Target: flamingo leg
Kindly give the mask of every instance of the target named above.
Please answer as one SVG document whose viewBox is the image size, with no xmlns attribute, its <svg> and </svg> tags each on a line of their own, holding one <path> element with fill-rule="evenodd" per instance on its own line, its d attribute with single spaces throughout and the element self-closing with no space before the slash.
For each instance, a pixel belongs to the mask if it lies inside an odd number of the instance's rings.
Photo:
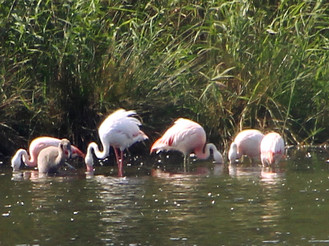
<svg viewBox="0 0 329 246">
<path fill-rule="evenodd" d="M 118 176 L 121 177 L 123 176 L 123 151 L 120 150 L 120 158 L 119 165 Z"/>
<path fill-rule="evenodd" d="M 188 172 L 187 171 L 187 167 L 189 160 L 188 161 L 188 156 L 186 155 L 184 155 L 184 173 Z"/>
<path fill-rule="evenodd" d="M 116 148 L 113 148 L 115 153 L 116 160 L 118 163 L 119 157 L 118 152 Z"/>
<path fill-rule="evenodd" d="M 119 150 L 120 152 L 120 157 L 118 151 L 118 150 L 119 149 L 115 148 L 114 149 L 115 154 L 118 167 L 118 176 L 121 177 L 123 176 L 122 168 L 123 156 L 123 151 Z"/>
</svg>

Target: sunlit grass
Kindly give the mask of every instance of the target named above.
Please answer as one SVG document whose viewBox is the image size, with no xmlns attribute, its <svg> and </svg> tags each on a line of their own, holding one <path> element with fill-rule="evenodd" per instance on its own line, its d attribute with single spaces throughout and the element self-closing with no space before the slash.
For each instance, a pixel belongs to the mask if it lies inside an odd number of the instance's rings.
<svg viewBox="0 0 329 246">
<path fill-rule="evenodd" d="M 121 1 L 82 0 L 64 3 L 51 1 L 29 1 L 2 1 L 0 8 L 1 90 L 1 112 L 0 121 L 16 130 L 15 134 L 29 138 L 42 134 L 61 136 L 65 135 L 79 143 L 85 143 L 91 134 L 96 134 L 95 130 L 103 116 L 117 107 L 136 109 L 144 118 L 144 124 L 150 131 L 161 130 L 175 118 L 183 116 L 199 121 L 206 129 L 212 141 L 225 146 L 237 131 L 243 128 L 252 127 L 267 130 L 273 129 L 284 134 L 288 142 L 295 143 L 314 143 L 326 141 L 329 132 L 328 121 L 329 89 L 328 84 L 328 65 L 329 45 L 328 26 L 328 4 L 323 2 L 299 1 L 292 3 L 285 1 L 272 5 L 267 1 L 258 2 L 248 1 L 146 1 L 137 2 Z"/>
</svg>

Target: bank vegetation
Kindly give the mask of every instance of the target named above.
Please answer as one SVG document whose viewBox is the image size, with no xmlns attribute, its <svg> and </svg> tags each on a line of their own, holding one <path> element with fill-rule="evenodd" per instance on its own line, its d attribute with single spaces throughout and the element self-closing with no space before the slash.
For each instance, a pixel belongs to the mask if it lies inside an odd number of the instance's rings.
<svg viewBox="0 0 329 246">
<path fill-rule="evenodd" d="M 325 1 L 298 0 L 294 1 L 249 1 L 245 0 L 167 1 L 144 0 L 140 1 L 80 0 L 68 1 L 0 0 L 0 129 L 0 152 L 9 156 L 19 147 L 25 147 L 30 140 L 41 135 L 48 135 L 68 138 L 83 150 L 91 139 L 97 139 L 97 127 L 107 114 L 118 108 L 135 109 L 143 120 L 145 130 L 153 141 L 177 117 L 187 117 L 197 121 L 204 126 L 211 140 L 224 149 L 238 130 L 245 128 L 257 128 L 264 131 L 275 130 L 283 134 L 288 144 L 317 144 L 327 141 L 329 134 L 329 61 L 329 4 Z"/>
</svg>

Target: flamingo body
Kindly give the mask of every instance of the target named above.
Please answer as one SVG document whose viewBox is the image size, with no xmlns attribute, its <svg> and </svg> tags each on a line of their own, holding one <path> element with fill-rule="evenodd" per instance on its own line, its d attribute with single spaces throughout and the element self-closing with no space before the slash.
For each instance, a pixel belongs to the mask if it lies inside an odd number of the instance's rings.
<svg viewBox="0 0 329 246">
<path fill-rule="evenodd" d="M 61 141 L 61 139 L 51 137 L 43 136 L 44 137 L 39 137 L 34 139 L 31 143 L 29 147 L 29 155 L 28 153 L 25 149 L 21 149 L 17 150 L 17 151 L 11 160 L 11 165 L 14 171 L 15 170 L 19 170 L 22 161 L 22 159 L 24 164 L 30 167 L 34 167 L 37 166 L 37 158 L 41 150 L 48 147 L 53 146 L 58 147 L 58 145 Z M 85 157 L 85 154 L 78 148 L 72 145 L 71 144 L 72 157 L 75 157 L 79 156 L 83 158 Z"/>
<path fill-rule="evenodd" d="M 281 135 L 275 132 L 271 132 L 271 133 L 266 134 L 261 142 L 260 148 L 261 154 L 261 161 L 264 167 L 265 166 L 269 166 L 273 165 L 278 164 L 281 159 L 284 155 L 284 146 L 285 148 L 283 137 L 282 139 Z"/>
<path fill-rule="evenodd" d="M 206 144 L 206 134 L 202 126 L 195 122 L 184 118 L 180 118 L 175 121 L 173 126 L 168 129 L 163 135 L 162 137 L 155 141 L 151 148 L 151 152 L 168 151 L 173 150 L 180 151 L 184 156 L 184 160 L 190 153 L 194 152 L 198 159 L 205 159 L 209 158 L 210 154 L 210 148 L 213 152 L 213 158 L 216 163 L 223 163 L 223 159 L 221 153 L 217 149 L 214 144 L 210 143 Z"/>
<path fill-rule="evenodd" d="M 50 146 L 42 149 L 39 154 L 37 158 L 38 167 L 39 173 L 43 173 L 56 172 L 59 167 L 64 164 L 66 157 L 70 158 L 72 153 L 70 141 L 66 139 L 62 139 L 60 143 L 59 143 L 57 147 L 53 146 Z"/>
<path fill-rule="evenodd" d="M 104 150 L 100 151 L 97 144 L 93 142 L 88 145 L 87 152 L 85 159 L 87 169 L 87 173 L 93 170 L 93 164 L 92 149 L 98 159 L 103 159 L 109 155 L 111 145 L 114 149 L 118 166 L 118 176 L 122 176 L 122 171 L 123 151 L 128 148 L 134 143 L 148 139 L 145 133 L 141 131 L 139 127 L 141 123 L 138 119 L 130 116 L 137 114 L 134 110 L 127 111 L 123 109 L 119 109 L 108 116 L 101 124 L 98 130 L 99 137 Z"/>
<path fill-rule="evenodd" d="M 259 160 L 260 156 L 260 144 L 264 136 L 259 130 L 253 129 L 249 129 L 239 132 L 238 134 L 235 138 L 230 147 L 228 155 L 228 159 L 232 165 L 234 163 L 244 155 L 246 155 L 253 161 Z"/>
</svg>

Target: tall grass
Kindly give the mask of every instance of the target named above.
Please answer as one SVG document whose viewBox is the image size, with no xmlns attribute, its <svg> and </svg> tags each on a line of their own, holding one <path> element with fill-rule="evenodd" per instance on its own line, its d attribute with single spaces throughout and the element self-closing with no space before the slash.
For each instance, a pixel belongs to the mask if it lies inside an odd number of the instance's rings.
<svg viewBox="0 0 329 246">
<path fill-rule="evenodd" d="M 134 108 L 140 113 L 148 132 L 160 131 L 175 118 L 183 116 L 197 120 L 205 127 L 212 141 L 225 145 L 240 128 L 255 127 L 265 130 L 274 129 L 284 134 L 290 143 L 317 143 L 326 141 L 329 129 L 326 123 L 328 119 L 328 29 L 328 4 L 324 2 L 300 1 L 273 3 L 269 1 L 218 0 L 210 1 L 128 1 L 80 0 L 63 3 L 59 1 L 14 1 L 2 0 L 0 6 L 1 114 L 0 118 L 5 134 L 15 139 L 19 136 L 29 139 L 42 134 L 70 137 L 76 144 L 85 145 L 96 131 L 99 121 L 109 112 L 118 107 Z"/>
</svg>

